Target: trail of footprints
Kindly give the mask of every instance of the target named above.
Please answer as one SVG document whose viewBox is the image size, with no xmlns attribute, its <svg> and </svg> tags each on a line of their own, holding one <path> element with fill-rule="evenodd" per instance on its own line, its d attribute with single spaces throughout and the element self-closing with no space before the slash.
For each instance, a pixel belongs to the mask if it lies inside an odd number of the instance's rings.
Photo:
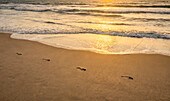
<svg viewBox="0 0 170 101">
<path fill-rule="evenodd" d="M 78 66 L 78 67 L 75 68 L 79 70 L 81 71 L 84 71 L 84 73 L 87 69 L 83 67 Z M 134 78 L 130 76 L 120 76 L 123 78 L 128 78 L 129 80 L 133 80 Z M 50 62 L 52 60 L 48 58 L 43 58 L 42 60 Z M 18 52 L 15 54 L 20 55 L 24 55 L 22 53 L 18 53 Z"/>
</svg>

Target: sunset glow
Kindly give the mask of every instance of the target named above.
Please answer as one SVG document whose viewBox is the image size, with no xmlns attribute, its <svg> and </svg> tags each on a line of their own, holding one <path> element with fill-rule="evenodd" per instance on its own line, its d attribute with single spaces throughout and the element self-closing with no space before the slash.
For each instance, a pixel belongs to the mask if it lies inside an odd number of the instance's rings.
<svg viewBox="0 0 170 101">
<path fill-rule="evenodd" d="M 0 0 L 0 84 L 0 101 L 170 101 L 170 17 L 170 0 Z"/>
</svg>

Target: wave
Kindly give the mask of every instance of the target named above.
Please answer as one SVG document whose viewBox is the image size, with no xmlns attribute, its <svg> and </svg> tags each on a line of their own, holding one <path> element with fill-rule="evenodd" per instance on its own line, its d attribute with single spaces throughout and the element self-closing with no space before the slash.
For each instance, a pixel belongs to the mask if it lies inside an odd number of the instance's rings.
<svg viewBox="0 0 170 101">
<path fill-rule="evenodd" d="M 144 21 L 149 22 L 147 21 L 152 21 L 165 22 L 169 22 L 170 20 L 170 19 L 158 18 L 159 19 L 153 18 L 130 18 L 129 20 L 133 21 L 136 20 Z"/>
<path fill-rule="evenodd" d="M 146 13 L 159 14 L 170 14 L 170 12 L 160 11 L 110 11 L 96 10 L 87 10 L 73 9 L 67 9 L 65 10 L 58 10 L 58 12 L 87 12 L 100 13 L 109 13 L 122 14 L 136 13 Z"/>
<path fill-rule="evenodd" d="M 115 15 L 111 14 L 113 15 L 108 15 L 98 14 L 86 13 L 66 13 L 64 14 L 68 14 L 81 15 L 86 15 L 93 16 L 106 17 L 123 17 L 120 15 Z"/>
<path fill-rule="evenodd" d="M 170 39 L 170 35 L 168 34 L 159 34 L 155 32 L 147 32 L 149 33 L 145 32 L 131 33 L 127 34 L 127 33 L 120 32 L 122 33 L 118 32 L 110 32 L 106 34 L 117 36 L 129 37 L 140 38 L 149 38 L 162 39 L 168 39 L 169 40 Z"/>
<path fill-rule="evenodd" d="M 117 13 L 122 14 L 135 13 L 146 13 L 159 14 L 170 14 L 170 12 L 156 11 L 105 11 L 105 13 Z"/>
<path fill-rule="evenodd" d="M 170 12 L 165 10 L 159 11 L 148 11 L 144 9 L 145 10 L 141 10 L 143 9 L 135 11 L 129 10 L 121 11 L 121 8 L 119 11 L 115 11 L 109 10 L 108 11 L 102 10 L 84 9 L 77 9 L 79 8 L 71 9 L 72 8 L 67 9 L 61 8 L 59 9 L 55 7 L 38 6 L 30 5 L 22 5 L 8 4 L 10 5 L 6 4 L 8 5 L 0 5 L 0 9 L 9 9 L 19 11 L 25 11 L 40 12 L 45 12 L 50 11 L 48 12 L 64 13 L 69 12 L 70 14 L 70 12 L 79 14 L 80 15 L 89 15 L 89 13 L 100 13 L 107 14 L 105 13 L 118 14 L 131 14 L 129 13 L 138 14 L 149 14 L 147 13 L 154 14 L 170 14 Z M 105 16 L 111 17 L 113 16 L 107 15 Z"/>
<path fill-rule="evenodd" d="M 95 24 L 99 24 L 112 25 L 126 25 L 130 26 L 134 24 L 121 23 L 111 23 L 99 22 L 75 22 L 78 23 L 84 23 Z"/>
<path fill-rule="evenodd" d="M 21 11 L 27 11 L 40 12 L 44 12 L 51 11 L 51 9 L 44 9 L 40 10 L 28 9 L 23 9 L 11 8 L 12 10 Z"/>
<path fill-rule="evenodd" d="M 75 31 L 77 32 L 73 31 L 68 32 L 66 31 L 50 32 L 49 30 L 49 33 L 46 29 L 43 33 L 43 31 L 29 31 L 21 32 L 15 31 L 5 30 L 1 30 L 1 32 L 7 32 L 14 33 L 27 34 L 31 34 L 44 35 L 48 35 L 55 34 L 53 35 L 57 34 L 55 35 L 60 34 L 84 34 L 88 33 L 102 35 L 118 36 L 122 37 L 137 38 L 146 38 L 159 39 L 163 39 L 170 40 L 170 33 L 163 34 L 154 32 L 138 32 L 134 33 L 130 32 L 115 32 L 117 31 L 111 32 L 103 32 L 96 30 L 95 31 L 92 29 L 82 29 L 82 31 Z M 65 25 L 68 26 L 70 25 Z M 74 27 L 76 26 L 71 26 Z"/>
<path fill-rule="evenodd" d="M 40 1 L 41 2 L 36 1 L 38 2 L 34 1 L 28 1 L 30 0 L 27 1 L 23 0 L 25 1 L 18 0 L 20 1 L 15 0 L 17 1 L 13 0 L 15 1 L 8 1 L 4 0 L 6 1 L 0 1 L 0 4 L 11 4 L 9 3 L 18 4 L 26 4 L 39 5 L 88 5 L 86 3 L 82 2 L 60 2 L 56 1 L 50 2 L 42 2 Z"/>
<path fill-rule="evenodd" d="M 0 28 L 5 30 L 8 29 L 15 30 L 15 32 L 18 32 L 34 34 L 36 33 L 39 34 L 43 33 L 44 34 L 70 34 L 87 33 L 102 34 L 106 34 L 116 36 L 130 37 L 141 38 L 149 38 L 166 39 L 170 39 L 170 36 L 167 29 L 168 26 L 167 23 L 162 22 L 166 22 L 170 21 L 170 19 L 166 17 L 168 16 L 166 15 L 157 15 L 161 18 L 133 18 L 127 17 L 120 14 L 124 14 L 135 13 L 133 14 L 140 13 L 152 13 L 152 15 L 157 14 L 170 14 L 169 10 L 167 9 L 135 9 L 140 11 L 132 11 L 133 9 L 123 9 L 127 11 L 121 11 L 122 9 L 115 9 L 120 11 L 117 11 L 106 9 L 110 11 L 106 11 L 101 9 L 94 10 L 93 8 L 83 8 L 83 9 L 79 7 L 59 6 L 50 6 L 21 5 L 8 4 L 2 5 L 0 3 L 0 8 L 5 9 L 10 9 L 9 12 L 5 10 L 4 12 L 0 12 L 9 18 L 13 16 L 7 16 L 7 14 L 12 14 L 11 10 L 21 11 L 36 12 L 47 12 L 60 13 L 62 14 L 56 14 L 58 15 L 67 14 L 65 15 L 67 16 L 63 15 L 64 17 L 65 18 L 61 17 L 62 20 L 58 21 L 55 21 L 56 17 L 60 18 L 59 16 L 54 17 L 46 18 L 44 20 L 37 18 L 36 19 L 40 21 L 34 21 L 40 23 L 32 23 L 38 26 L 34 27 L 30 26 L 28 26 L 24 28 L 25 23 L 22 23 L 22 25 L 18 24 L 19 21 L 14 18 L 11 19 L 11 23 L 13 20 L 15 23 L 8 24 L 6 19 L 3 23 L 5 22 L 4 26 L 2 23 L 2 28 Z M 82 26 L 84 24 L 75 24 L 76 23 L 86 23 L 97 24 L 114 25 L 123 26 L 121 27 L 127 26 L 124 28 L 127 28 L 129 26 L 135 27 L 134 28 L 134 30 L 139 28 L 135 28 L 139 26 L 139 23 L 135 23 L 135 19 L 136 20 L 140 20 L 140 23 L 145 24 L 144 20 L 145 21 L 156 21 L 156 24 L 155 22 L 151 23 L 151 27 L 157 24 L 161 25 L 162 24 L 166 24 L 165 28 L 162 27 L 163 30 L 155 30 L 158 32 L 142 32 L 136 31 L 136 33 L 116 32 L 108 32 L 115 30 L 110 30 L 107 32 L 100 32 L 103 31 L 103 29 L 91 27 L 91 29 L 90 30 L 90 26 L 86 27 Z M 83 17 L 82 16 L 91 16 L 91 18 L 104 17 L 118 17 L 109 22 L 116 20 L 114 21 L 118 23 L 112 23 L 102 22 L 91 19 L 87 19 Z M 81 15 L 81 16 L 77 16 L 75 17 L 80 17 L 80 20 L 75 19 L 71 19 L 68 17 L 71 17 L 66 15 L 69 14 L 77 15 Z M 20 17 L 20 12 L 14 12 L 14 14 L 18 14 Z M 27 18 L 33 21 L 35 18 L 30 18 Z M 44 28 L 43 24 L 48 26 Z M 147 30 L 150 31 L 154 31 L 154 29 L 150 29 L 152 30 Z M 48 13 L 43 13 L 47 15 L 47 17 L 48 17 Z M 132 24 L 127 24 L 131 23 L 131 21 L 134 21 Z M 158 21 L 161 22 L 161 24 L 157 23 Z M 68 20 L 69 23 L 65 22 Z M 26 20 L 24 15 L 24 20 Z M 90 22 L 85 22 L 88 20 Z M 162 34 L 164 32 L 167 34 Z M 141 11 L 141 10 L 145 10 L 146 11 Z M 152 11 L 147 11 L 147 10 L 151 10 Z M 97 17 L 92 17 L 92 16 L 96 16 Z M 71 28 L 69 30 L 68 26 L 69 27 Z M 4 19 L 6 18 L 2 18 L 2 20 Z M 121 30 L 123 31 L 127 30 L 125 29 L 125 30 Z M 39 13 L 39 14 L 43 14 L 41 13 Z M 145 25 L 147 26 L 145 28 L 149 25 Z M 75 28 L 74 29 L 74 30 L 71 29 Z M 92 22 L 95 21 L 97 22 Z M 72 22 L 74 23 L 73 25 Z M 47 27 L 50 26 L 49 28 Z"/>
<path fill-rule="evenodd" d="M 135 8 L 133 7 L 138 8 L 170 8 L 170 5 L 136 5 L 138 6 L 134 5 L 98 5 L 95 7 L 126 7 L 133 8 L 131 7 Z"/>
<path fill-rule="evenodd" d="M 58 23 L 50 21 L 46 21 L 43 23 L 53 24 L 62 25 L 66 25 L 62 23 Z"/>
</svg>

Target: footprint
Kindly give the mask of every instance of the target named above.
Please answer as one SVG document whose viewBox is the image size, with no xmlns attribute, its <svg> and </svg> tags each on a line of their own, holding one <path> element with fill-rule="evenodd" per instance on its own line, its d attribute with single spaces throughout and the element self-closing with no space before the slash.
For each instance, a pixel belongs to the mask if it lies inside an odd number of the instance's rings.
<svg viewBox="0 0 170 101">
<path fill-rule="evenodd" d="M 18 55 L 23 55 L 20 53 L 15 53 Z"/>
<path fill-rule="evenodd" d="M 129 79 L 133 80 L 133 77 L 127 76 L 122 76 L 120 77 L 125 77 Z"/>
<path fill-rule="evenodd" d="M 8 78 L 14 80 L 15 78 L 15 76 L 11 75 L 9 76 L 8 77 Z"/>
<path fill-rule="evenodd" d="M 51 61 L 52 60 L 43 58 L 43 60 L 47 61 Z"/>
<path fill-rule="evenodd" d="M 78 67 L 76 68 L 82 71 L 86 71 L 86 69 L 82 67 Z"/>
</svg>

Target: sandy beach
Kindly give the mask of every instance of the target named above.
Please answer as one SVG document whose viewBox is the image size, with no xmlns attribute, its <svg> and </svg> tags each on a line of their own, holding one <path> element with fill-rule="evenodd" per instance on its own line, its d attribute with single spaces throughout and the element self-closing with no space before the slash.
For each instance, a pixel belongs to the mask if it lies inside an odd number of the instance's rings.
<svg viewBox="0 0 170 101">
<path fill-rule="evenodd" d="M 0 101 L 170 101 L 170 57 L 161 55 L 140 54 L 128 55 L 105 55 L 86 51 L 82 51 L 68 50 L 49 46 L 36 42 L 34 42 L 23 40 L 10 39 L 10 34 L 1 33 L 0 36 Z M 87 70 L 83 71 L 76 67 L 83 67 Z M 123 76 L 128 76 L 134 79 L 130 79 L 127 77 L 120 77 Z"/>
</svg>

